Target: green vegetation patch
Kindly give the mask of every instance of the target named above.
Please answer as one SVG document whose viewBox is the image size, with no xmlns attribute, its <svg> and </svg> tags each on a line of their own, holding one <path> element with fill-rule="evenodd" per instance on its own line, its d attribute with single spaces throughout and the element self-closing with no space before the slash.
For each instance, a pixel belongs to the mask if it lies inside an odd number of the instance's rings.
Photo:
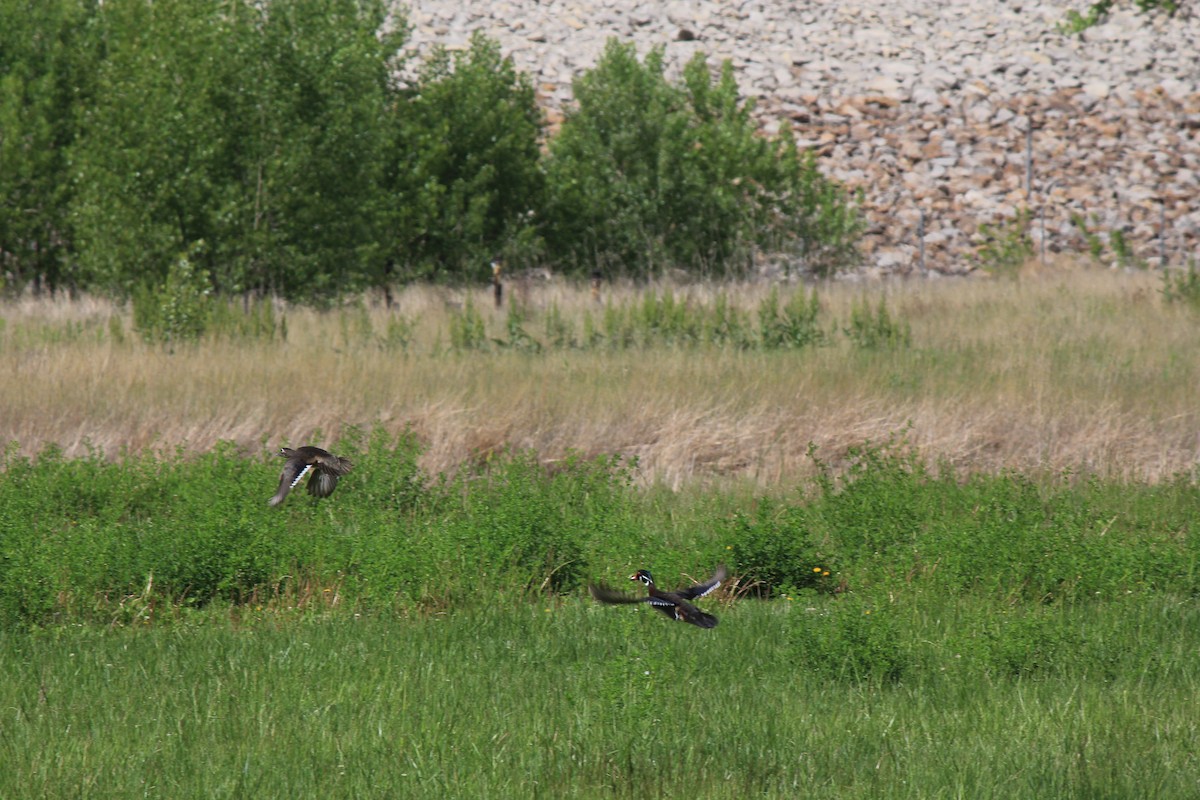
<svg viewBox="0 0 1200 800">
<path fill-rule="evenodd" d="M 789 255 L 824 275 L 851 263 L 862 222 L 844 189 L 821 175 L 811 154 L 800 151 L 789 132 L 763 138 L 726 62 L 715 78 L 703 54 L 696 54 L 677 85 L 664 79 L 661 48 L 639 61 L 632 45 L 611 41 L 597 65 L 574 81 L 578 106 L 555 132 L 549 130 L 530 77 L 501 55 L 499 44 L 477 33 L 459 53 L 436 45 L 422 63 L 410 63 L 406 11 L 382 0 L 293 0 L 287 3 L 218 0 L 0 1 L 0 189 L 1 291 L 86 290 L 141 299 L 142 330 L 155 340 L 189 338 L 205 318 L 198 294 L 275 296 L 323 307 L 363 289 L 383 289 L 421 278 L 467 283 L 483 280 L 492 259 L 507 260 L 515 269 L 551 263 L 558 272 L 644 278 L 672 267 L 708 274 L 743 274 L 757 251 Z"/>
<path fill-rule="evenodd" d="M 837 470 L 814 454 L 820 474 L 794 497 L 729 498 L 717 514 L 673 494 L 648 493 L 633 486 L 636 464 L 609 456 L 569 458 L 547 466 L 528 451 L 486 453 L 453 475 L 427 476 L 419 466 L 421 447 L 414 436 L 351 431 L 333 448 L 357 465 L 334 496 L 321 502 L 297 492 L 279 509 L 265 505 L 278 479 L 279 461 L 268 454 L 248 457 L 227 446 L 199 456 L 132 454 L 113 462 L 100 457 L 65 459 L 52 449 L 33 459 L 8 456 L 0 489 L 0 612 L 5 625 L 95 621 L 120 624 L 169 618 L 210 604 L 312 608 L 337 605 L 359 610 L 474 607 L 489 598 L 571 595 L 589 580 L 644 565 L 663 575 L 700 574 L 727 559 L 744 593 L 773 597 L 812 597 L 922 587 L 956 596 L 980 595 L 1001 603 L 1070 604 L 1165 592 L 1191 597 L 1200 585 L 1200 538 L 1194 530 L 1200 492 L 1190 475 L 1154 485 L 1064 477 L 1036 482 L 1019 474 L 957 476 L 949 470 L 931 471 L 902 439 L 856 448 Z"/>
<path fill-rule="evenodd" d="M 353 432 L 331 446 L 356 464 L 325 501 L 295 491 L 278 509 L 265 505 L 278 477 L 278 459 L 224 447 L 200 455 L 131 453 L 121 459 L 6 456 L 0 490 L 0 708 L 9 709 L 0 737 L 0 795 L 130 794 L 457 797 L 753 796 L 928 797 L 946 793 L 1029 798 L 1094 795 L 1190 797 L 1200 776 L 1200 742 L 1194 722 L 1200 543 L 1194 530 L 1200 498 L 1192 476 L 1152 485 L 1063 476 L 1040 479 L 1014 474 L 962 476 L 928 468 L 901 436 L 854 450 L 836 468 L 814 451 L 819 477 L 794 491 L 757 496 L 636 488 L 635 464 L 606 455 L 545 464 L 525 450 L 483 453 L 453 476 L 424 474 L 416 437 Z M 723 589 L 700 602 L 721 620 L 711 632 L 672 622 L 647 606 L 605 606 L 588 599 L 582 586 L 595 578 L 617 586 L 636 566 L 652 568 L 665 586 L 707 574 L 721 560 L 732 569 Z"/>
<path fill-rule="evenodd" d="M 446 614 L 336 616 L 287 621 L 267 612 L 146 628 L 62 627 L 0 637 L 0 706 L 7 710 L 0 742 L 0 796 L 13 797 L 74 795 L 457 797 L 850 797 L 1192 797 L 1200 774 L 1200 740 L 1194 718 L 1200 621 L 1195 603 L 1168 596 L 1071 608 L 1014 610 L 973 599 L 906 592 L 864 600 L 833 596 L 811 604 L 786 601 L 716 605 L 721 624 L 710 632 L 670 622 L 648 607 L 605 607 L 581 598 L 564 602 L 490 603 Z"/>
</svg>

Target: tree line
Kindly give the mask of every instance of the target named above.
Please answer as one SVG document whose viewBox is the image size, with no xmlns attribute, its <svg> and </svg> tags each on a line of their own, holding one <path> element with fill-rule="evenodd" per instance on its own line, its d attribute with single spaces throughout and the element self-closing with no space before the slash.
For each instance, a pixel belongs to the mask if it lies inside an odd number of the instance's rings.
<svg viewBox="0 0 1200 800">
<path fill-rule="evenodd" d="M 847 192 L 821 175 L 811 154 L 798 150 L 787 128 L 774 138 L 761 135 L 727 65 L 714 75 L 701 54 L 688 63 L 679 82 L 666 80 L 661 48 L 639 58 L 632 44 L 611 40 L 598 63 L 574 82 L 575 102 L 557 132 L 548 133 L 531 81 L 487 38 L 477 34 L 463 51 L 439 48 L 418 64 L 405 52 L 409 27 L 383 0 L 0 0 L 0 276 L 3 292 L 78 290 L 128 297 L 146 287 L 162 287 L 182 265 L 212 293 L 275 295 L 299 302 L 322 302 L 352 292 L 417 280 L 473 281 L 484 279 L 494 258 L 521 265 L 550 264 L 559 272 L 645 278 L 671 267 L 705 275 L 742 273 L 759 252 L 786 253 L 820 274 L 838 269 L 852 258 L 861 223 Z"/>
</svg>

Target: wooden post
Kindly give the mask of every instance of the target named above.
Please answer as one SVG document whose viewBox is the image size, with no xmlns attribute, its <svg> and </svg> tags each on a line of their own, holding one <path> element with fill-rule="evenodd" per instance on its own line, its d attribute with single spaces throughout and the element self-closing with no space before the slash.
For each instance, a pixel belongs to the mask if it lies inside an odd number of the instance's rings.
<svg viewBox="0 0 1200 800">
<path fill-rule="evenodd" d="M 503 285 L 501 277 L 503 262 L 499 259 L 494 259 L 491 263 L 493 276 L 492 278 L 495 308 L 501 308 L 503 303 Z"/>
</svg>

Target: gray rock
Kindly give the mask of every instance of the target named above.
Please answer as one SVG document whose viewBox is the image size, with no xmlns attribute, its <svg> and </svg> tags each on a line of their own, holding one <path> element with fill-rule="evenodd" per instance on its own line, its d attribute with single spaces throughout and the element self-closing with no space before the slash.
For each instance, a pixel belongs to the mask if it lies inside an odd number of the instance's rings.
<svg viewBox="0 0 1200 800">
<path fill-rule="evenodd" d="M 1142 14 L 1126 3 L 1082 38 L 1055 33 L 1064 6 L 1036 0 L 944 4 L 902 0 L 883 5 L 856 0 L 817 4 L 764 0 L 649 3 L 642 0 L 544 0 L 538 3 L 473 0 L 411 0 L 408 20 L 414 25 L 409 46 L 419 58 L 436 44 L 463 48 L 474 31 L 484 31 L 527 74 L 557 121 L 572 101 L 570 82 L 597 62 L 609 37 L 634 42 L 642 56 L 653 46 L 664 46 L 667 76 L 675 79 L 693 53 L 704 52 L 714 69 L 727 58 L 733 65 L 742 96 L 758 98 L 755 112 L 768 135 L 789 119 L 797 140 L 817 151 L 822 171 L 862 189 L 874 270 L 907 270 L 900 245 L 912 242 L 911 213 L 920 207 L 927 211 L 927 263 L 936 270 L 963 270 L 971 247 L 965 235 L 979 222 L 1024 203 L 1024 129 L 1033 123 L 1035 184 L 1044 199 L 1048 251 L 1079 249 L 1081 242 L 1067 215 L 1074 211 L 1125 227 L 1134 248 L 1146 246 L 1159 221 L 1143 219 L 1162 197 L 1171 234 L 1169 261 L 1200 251 L 1200 210 L 1195 209 L 1200 157 L 1200 15 Z M 415 59 L 400 78 L 412 78 Z M 680 42 L 683 29 L 695 36 Z"/>
</svg>

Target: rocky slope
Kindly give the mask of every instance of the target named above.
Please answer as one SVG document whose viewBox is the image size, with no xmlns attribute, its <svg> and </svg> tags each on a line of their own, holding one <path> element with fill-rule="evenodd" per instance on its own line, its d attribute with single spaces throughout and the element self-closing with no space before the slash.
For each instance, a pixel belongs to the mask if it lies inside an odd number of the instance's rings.
<svg viewBox="0 0 1200 800">
<path fill-rule="evenodd" d="M 1123 237 L 1132 256 L 1150 266 L 1181 266 L 1200 255 L 1200 17 L 1186 9 L 1173 18 L 1121 8 L 1079 37 L 1056 30 L 1071 8 L 1084 12 L 1087 4 L 1008 0 L 932 3 L 925 0 L 810 2 L 640 2 L 636 0 L 544 0 L 540 2 L 487 2 L 483 0 L 414 0 L 407 5 L 416 53 L 436 44 L 462 48 L 477 29 L 497 41 L 519 68 L 532 76 L 552 123 L 572 104 L 571 80 L 595 63 L 609 37 L 636 42 L 639 52 L 661 45 L 672 77 L 699 50 L 715 65 L 731 60 L 742 92 L 756 99 L 761 126 L 769 134 L 787 119 L 803 144 L 817 149 L 824 172 L 861 192 L 870 228 L 863 249 L 867 272 L 963 272 L 976 268 L 983 223 L 1002 226 L 1020 210 L 1029 209 L 1034 246 L 1055 252 L 1084 252 L 1097 241 L 1104 260 L 1114 263 L 1113 230 Z M 1070 219 L 1084 220 L 1087 233 Z"/>
</svg>

